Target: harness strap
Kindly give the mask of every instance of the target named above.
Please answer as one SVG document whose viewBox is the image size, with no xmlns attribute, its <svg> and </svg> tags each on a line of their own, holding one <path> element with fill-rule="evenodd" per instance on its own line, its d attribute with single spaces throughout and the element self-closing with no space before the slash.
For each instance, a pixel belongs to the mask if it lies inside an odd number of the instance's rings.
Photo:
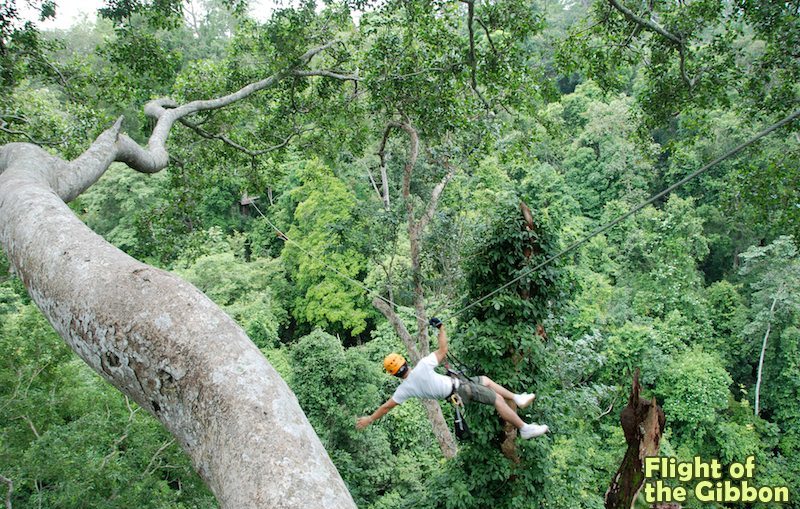
<svg viewBox="0 0 800 509">
<path fill-rule="evenodd" d="M 457 407 L 459 406 L 463 406 L 463 403 L 457 391 L 461 383 L 461 381 L 456 377 L 452 371 L 448 368 L 447 370 L 452 382 L 452 389 L 450 395 L 446 399 L 450 401 L 454 405 Z"/>
</svg>

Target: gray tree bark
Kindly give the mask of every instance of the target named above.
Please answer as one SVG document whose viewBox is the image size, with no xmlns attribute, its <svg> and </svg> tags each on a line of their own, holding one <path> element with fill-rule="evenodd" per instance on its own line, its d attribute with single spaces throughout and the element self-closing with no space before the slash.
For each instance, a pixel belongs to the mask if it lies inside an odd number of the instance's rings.
<svg viewBox="0 0 800 509">
<path fill-rule="evenodd" d="M 373 304 L 390 322 L 408 350 L 412 363 L 416 364 L 421 358 L 430 353 L 430 341 L 427 334 L 428 321 L 425 309 L 424 289 L 422 282 L 420 255 L 420 237 L 433 217 L 443 190 L 455 173 L 455 167 L 446 162 L 447 173 L 432 191 L 430 199 L 421 217 L 416 218 L 413 198 L 410 191 L 412 174 L 419 154 L 419 136 L 411 123 L 407 118 L 402 122 L 390 122 L 385 130 L 379 151 L 382 171 L 385 172 L 385 156 L 384 152 L 390 131 L 395 128 L 403 130 L 409 137 L 409 150 L 403 173 L 402 194 L 406 210 L 408 229 L 412 279 L 414 286 L 414 306 L 417 325 L 416 340 L 410 333 L 392 307 L 380 299 L 374 299 Z M 453 459 L 457 452 L 457 446 L 437 401 L 421 400 L 443 456 Z M 386 205 L 388 209 L 388 187 L 385 187 Z M 384 184 L 388 181 L 384 174 Z"/>
<path fill-rule="evenodd" d="M 769 312 L 767 327 L 762 343 L 757 372 L 757 380 L 755 388 L 755 396 L 754 413 L 757 417 L 760 412 L 760 392 L 762 381 L 763 366 L 766 352 L 767 344 L 771 330 L 771 326 L 778 297 L 776 295 L 773 299 Z"/>
<path fill-rule="evenodd" d="M 223 508 L 356 508 L 349 492 L 300 407 L 295 396 L 238 325 L 195 287 L 167 272 L 143 264 L 109 244 L 83 224 L 65 205 L 94 183 L 113 161 L 123 161 L 139 171 L 156 172 L 168 165 L 166 142 L 172 123 L 193 112 L 222 107 L 269 86 L 297 70 L 292 69 L 215 100 L 197 101 L 168 110 L 169 101 L 153 101 L 145 111 L 158 122 L 145 149 L 120 132 L 120 121 L 101 135 L 83 155 L 69 163 L 31 144 L 17 143 L 0 146 L 0 242 L 13 268 L 51 324 L 77 354 L 99 374 L 158 418 L 178 441 Z M 327 45 L 304 54 L 298 66 L 305 64 Z"/>
</svg>

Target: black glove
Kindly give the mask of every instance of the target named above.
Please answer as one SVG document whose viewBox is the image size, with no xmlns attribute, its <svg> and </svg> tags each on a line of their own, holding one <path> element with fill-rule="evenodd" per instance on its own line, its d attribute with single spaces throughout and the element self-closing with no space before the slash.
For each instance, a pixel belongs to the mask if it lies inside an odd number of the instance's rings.
<svg viewBox="0 0 800 509">
<path fill-rule="evenodd" d="M 442 326 L 443 324 L 443 322 L 438 318 L 434 317 L 429 320 L 429 324 L 434 327 L 438 328 Z"/>
</svg>

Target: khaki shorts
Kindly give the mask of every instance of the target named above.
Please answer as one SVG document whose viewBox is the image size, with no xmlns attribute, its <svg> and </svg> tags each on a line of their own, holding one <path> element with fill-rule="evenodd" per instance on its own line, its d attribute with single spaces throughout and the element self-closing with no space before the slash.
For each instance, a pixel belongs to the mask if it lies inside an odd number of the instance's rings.
<svg viewBox="0 0 800 509">
<path fill-rule="evenodd" d="M 495 405 L 496 393 L 488 387 L 482 385 L 480 376 L 476 376 L 468 379 L 464 378 L 460 379 L 460 384 L 456 392 L 460 397 L 465 405 L 473 401 L 488 405 Z"/>
</svg>

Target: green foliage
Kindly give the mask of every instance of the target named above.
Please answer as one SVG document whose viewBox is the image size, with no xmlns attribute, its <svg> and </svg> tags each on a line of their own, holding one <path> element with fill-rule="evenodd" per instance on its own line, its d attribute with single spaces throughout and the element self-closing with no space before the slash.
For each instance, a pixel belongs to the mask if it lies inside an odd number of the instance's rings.
<svg viewBox="0 0 800 509">
<path fill-rule="evenodd" d="M 351 281 L 361 277 L 365 267 L 365 260 L 347 235 L 355 227 L 354 220 L 355 198 L 340 180 L 318 162 L 312 160 L 302 168 L 302 185 L 290 193 L 297 204 L 293 216 L 293 222 L 286 235 L 294 242 L 287 242 L 281 256 L 286 263 L 288 275 L 293 283 L 295 295 L 292 305 L 294 316 L 299 320 L 308 324 L 324 327 L 332 326 L 355 335 L 365 330 L 368 313 L 366 309 L 367 304 L 363 289 Z"/>
<path fill-rule="evenodd" d="M 150 177 L 116 167 L 70 206 L 97 232 L 132 256 L 175 271 L 196 285 L 238 321 L 292 387 L 361 508 L 597 508 L 627 445 L 616 419 L 638 366 L 647 397 L 654 394 L 668 415 L 661 453 L 736 461 L 756 454 L 758 482 L 800 491 L 800 413 L 797 409 L 800 353 L 798 148 L 795 125 L 778 131 L 568 255 L 529 275 L 526 271 L 649 195 L 685 177 L 797 106 L 799 80 L 797 2 L 622 2 L 684 41 L 684 49 L 615 10 L 609 2 L 388 2 L 370 6 L 355 23 L 349 8 L 367 1 L 278 9 L 265 24 L 245 17 L 244 1 L 204 0 L 204 14 L 173 0 L 110 1 L 102 12 L 105 18 L 51 34 L 21 20 L 13 0 L 0 8 L 0 143 L 32 141 L 70 159 L 122 113 L 126 133 L 144 143 L 152 127 L 141 108 L 151 98 L 169 96 L 180 102 L 219 97 L 293 66 L 308 49 L 337 40 L 313 59 L 308 68 L 358 76 L 358 80 L 291 76 L 242 102 L 189 118 L 204 134 L 177 124 L 169 137 L 171 167 Z M 14 507 L 214 507 L 214 501 L 165 431 L 82 366 L 46 323 L 0 256 L 0 465 L 15 484 Z M 477 374 L 486 374 L 515 391 L 537 391 L 537 403 L 521 416 L 550 425 L 551 435 L 516 444 L 521 463 L 510 462 L 499 450 L 501 424 L 491 407 L 470 407 L 467 419 L 476 436 L 453 461 L 442 461 L 422 405 L 406 403 L 361 433 L 353 420 L 387 400 L 398 381 L 378 372 L 383 355 L 403 348 L 389 325 L 372 310 L 364 289 L 336 272 L 393 296 L 400 316 L 414 329 L 411 281 L 405 206 L 399 192 L 409 145 L 406 134 L 393 129 L 385 147 L 391 208 L 386 211 L 369 178 L 379 179 L 377 150 L 388 121 L 411 121 L 422 141 L 409 197 L 419 217 L 448 163 L 457 169 L 420 244 L 427 310 L 462 308 L 522 275 L 521 279 L 455 318 L 451 331 L 452 351 Z M 753 415 L 755 368 L 768 326 L 759 417 Z M 297 244 L 281 239 L 255 209 L 238 205 L 245 194 Z M 517 207 L 522 199 L 533 209 L 534 227 L 526 230 Z M 44 18 L 53 13 L 51 1 L 32 4 Z"/>
<path fill-rule="evenodd" d="M 789 427 L 795 424 L 799 415 L 795 406 L 788 402 L 798 394 L 796 355 L 798 347 L 797 327 L 800 323 L 800 302 L 797 297 L 800 286 L 800 257 L 794 241 L 789 236 L 781 236 L 765 247 L 753 246 L 741 255 L 743 261 L 740 272 L 748 282 L 751 290 L 750 320 L 744 331 L 753 342 L 754 352 L 760 351 L 767 331 L 771 331 L 765 354 L 763 388 L 764 407 L 767 412 L 775 412 L 774 421 L 783 427 Z"/>
<path fill-rule="evenodd" d="M 656 146 L 647 140 L 637 139 L 636 121 L 632 116 L 635 111 L 629 98 L 621 97 L 608 100 L 591 100 L 596 93 L 592 82 L 578 86 L 574 94 L 565 99 L 564 117 L 565 125 L 577 127 L 568 156 L 564 161 L 568 181 L 580 183 L 574 192 L 575 200 L 580 203 L 585 215 L 595 217 L 600 215 L 603 203 L 619 198 L 629 203 L 640 201 L 646 196 L 650 183 L 648 178 L 652 171 L 652 161 Z"/>
<path fill-rule="evenodd" d="M 704 312 L 705 306 L 701 299 L 702 275 L 697 269 L 697 263 L 704 258 L 708 251 L 707 242 L 703 234 L 702 220 L 694 211 L 692 201 L 671 196 L 662 210 L 648 206 L 634 218 L 618 228 L 610 235 L 617 244 L 620 262 L 619 280 L 632 290 L 631 304 L 635 313 L 645 316 L 664 317 L 674 310 L 697 321 L 705 320 Z M 606 221 L 616 216 L 621 208 L 612 202 L 607 208 L 602 220 Z"/>
<path fill-rule="evenodd" d="M 746 309 L 742 298 L 735 286 L 727 281 L 720 281 L 706 287 L 706 298 L 708 302 L 709 316 L 714 333 L 707 337 L 703 343 L 705 350 L 717 352 L 725 363 L 727 369 L 732 373 L 734 368 L 739 367 L 745 362 L 748 351 L 742 348 L 742 341 L 746 318 Z"/>
<path fill-rule="evenodd" d="M 156 206 L 159 187 L 165 176 L 161 174 L 150 176 L 138 173 L 119 165 L 113 165 L 104 175 L 102 179 L 71 204 L 87 225 L 115 246 L 129 253 L 137 253 L 142 240 L 139 236 L 139 227 L 150 207 Z"/>
<path fill-rule="evenodd" d="M 437 507 L 527 507 L 544 504 L 554 507 L 596 507 L 600 497 L 583 497 L 578 501 L 571 498 L 577 491 L 563 492 L 570 483 L 567 478 L 573 475 L 583 485 L 597 483 L 603 475 L 581 463 L 581 458 L 570 450 L 573 444 L 588 451 L 597 446 L 597 438 L 589 427 L 580 424 L 589 414 L 597 415 L 602 388 L 578 388 L 574 377 L 590 377 L 603 360 L 591 352 L 589 361 L 583 355 L 569 356 L 569 349 L 589 354 L 597 338 L 587 338 L 582 342 L 573 343 L 561 337 L 553 345 L 546 345 L 536 331 L 536 324 L 544 322 L 557 307 L 558 300 L 565 294 L 558 267 L 552 265 L 538 273 L 527 276 L 465 313 L 463 334 L 454 338 L 452 347 L 462 361 L 478 370 L 469 375 L 484 374 L 513 391 L 535 391 L 538 395 L 534 418 L 526 411 L 525 419 L 548 423 L 555 436 L 565 432 L 564 439 L 543 439 L 517 444 L 520 461 L 517 465 L 505 457 L 499 448 L 502 433 L 500 423 L 492 407 L 475 406 L 469 407 L 467 418 L 475 437 L 462 447 L 456 460 L 445 473 L 442 498 Z M 464 267 L 467 284 L 466 301 L 470 302 L 509 281 L 553 252 L 557 246 L 551 218 L 537 209 L 533 211 L 534 229 L 524 227 L 518 199 L 511 195 L 494 206 L 491 225 L 476 237 L 475 252 Z M 549 473 L 559 471 L 555 480 Z M 586 432 L 576 433 L 581 426 Z"/>
<path fill-rule="evenodd" d="M 670 422 L 689 424 L 696 428 L 697 438 L 702 440 L 702 434 L 706 427 L 716 421 L 720 410 L 727 408 L 731 378 L 716 355 L 697 349 L 693 349 L 677 355 L 667 368 L 657 386 L 657 393 L 664 399 L 663 407 L 666 414 L 670 416 Z"/>
<path fill-rule="evenodd" d="M 792 2 L 780 3 L 737 1 L 727 8 L 725 2 L 707 1 L 677 3 L 659 2 L 644 8 L 639 4 L 622 0 L 619 10 L 610 2 L 594 2 L 589 16 L 577 23 L 560 47 L 558 60 L 565 71 L 582 71 L 608 89 L 625 89 L 635 81 L 638 97 L 653 126 L 666 123 L 675 111 L 694 108 L 712 108 L 716 106 L 783 112 L 790 111 L 797 97 L 796 80 L 800 68 L 796 60 L 787 60 L 791 52 L 785 49 L 798 42 L 796 5 Z M 632 15 L 624 13 L 627 8 Z"/>
<path fill-rule="evenodd" d="M 15 0 L 9 0 L 0 5 L 0 86 L 0 104 L 4 103 L 6 91 L 11 91 L 16 82 L 24 77 L 28 68 L 37 66 L 44 58 L 48 46 L 34 22 L 24 20 Z M 51 0 L 34 0 L 27 2 L 27 6 L 37 12 L 40 22 L 55 16 L 55 3 Z"/>
</svg>

